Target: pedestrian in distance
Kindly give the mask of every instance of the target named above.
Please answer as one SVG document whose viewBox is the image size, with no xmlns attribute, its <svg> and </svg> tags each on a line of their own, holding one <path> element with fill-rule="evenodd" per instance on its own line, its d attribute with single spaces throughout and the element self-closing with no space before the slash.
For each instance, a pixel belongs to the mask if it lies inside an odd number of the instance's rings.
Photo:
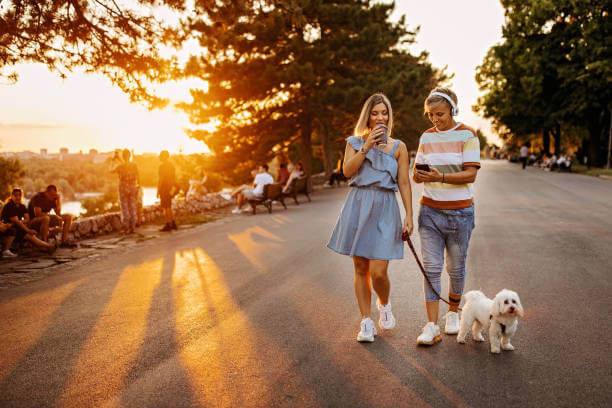
<svg viewBox="0 0 612 408">
<path fill-rule="evenodd" d="M 458 308 L 464 288 L 466 271 L 465 265 L 469 242 L 474 225 L 474 210 L 472 189 L 480 164 L 479 140 L 473 129 L 461 123 L 456 122 L 454 118 L 458 113 L 456 93 L 446 88 L 435 88 L 424 101 L 425 112 L 434 127 L 424 132 L 420 138 L 413 174 L 413 180 L 418 183 L 424 183 L 418 222 L 423 262 L 426 274 L 434 289 L 424 279 L 425 303 L 428 322 L 417 339 L 417 343 L 423 345 L 432 345 L 441 340 L 438 318 L 441 273 L 444 263 L 445 249 L 447 254 L 447 272 L 449 276 L 449 310 L 446 316 L 445 334 L 458 334 L 459 326 Z"/>
<path fill-rule="evenodd" d="M 336 252 L 352 257 L 354 268 L 354 290 L 361 317 L 360 330 L 356 339 L 361 342 L 372 342 L 377 332 L 371 316 L 372 285 L 378 297 L 379 323 L 380 329 L 389 330 L 396 326 L 389 299 L 390 283 L 387 271 L 389 260 L 403 258 L 402 232 L 411 233 L 413 228 L 411 192 L 408 151 L 404 143 L 391 137 L 393 126 L 392 107 L 387 97 L 380 92 L 369 97 L 364 104 L 353 135 L 347 139 L 344 157 L 343 171 L 351 188 L 348 194 L 337 223 L 327 246 Z M 406 216 L 402 223 L 396 193 L 399 189 Z"/>
<path fill-rule="evenodd" d="M 135 228 L 139 223 L 138 212 L 138 197 L 140 186 L 138 169 L 135 163 L 130 160 L 131 154 L 128 149 L 124 149 L 121 154 L 122 161 L 112 170 L 117 173 L 119 179 L 118 188 L 119 197 L 123 227 L 126 234 L 130 234 L 134 232 Z"/>
<path fill-rule="evenodd" d="M 172 210 L 172 199 L 176 192 L 176 181 L 175 166 L 169 161 L 170 156 L 168 151 L 165 150 L 160 153 L 159 158 L 161 162 L 159 167 L 158 178 L 158 184 L 157 195 L 160 199 L 161 208 L 163 209 L 166 220 L 165 225 L 159 230 L 163 232 L 167 232 L 178 229 L 174 217 Z"/>
<path fill-rule="evenodd" d="M 527 144 L 524 144 L 520 149 L 520 160 L 522 163 L 522 169 L 524 170 L 526 167 L 528 158 L 529 150 Z"/>
</svg>

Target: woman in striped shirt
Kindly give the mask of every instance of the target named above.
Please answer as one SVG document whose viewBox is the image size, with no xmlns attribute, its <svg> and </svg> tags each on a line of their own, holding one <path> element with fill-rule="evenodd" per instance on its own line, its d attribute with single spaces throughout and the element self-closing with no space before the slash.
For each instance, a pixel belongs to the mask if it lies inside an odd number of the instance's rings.
<svg viewBox="0 0 612 408">
<path fill-rule="evenodd" d="M 440 329 L 437 325 L 441 274 L 444 263 L 445 249 L 447 254 L 447 272 L 449 276 L 449 311 L 446 315 L 445 334 L 457 334 L 459 327 L 459 317 L 457 312 L 465 282 L 465 262 L 471 233 L 474 227 L 474 212 L 472 186 L 480 166 L 480 154 L 479 141 L 473 129 L 455 121 L 454 116 L 458 115 L 457 98 L 454 92 L 446 88 L 435 88 L 425 100 L 425 112 L 434 126 L 423 133 L 420 139 L 413 174 L 413 180 L 424 185 L 418 224 L 424 266 L 428 277 L 435 291 L 424 281 L 425 300 L 428 322 L 417 339 L 417 344 L 432 345 L 441 340 Z"/>
</svg>

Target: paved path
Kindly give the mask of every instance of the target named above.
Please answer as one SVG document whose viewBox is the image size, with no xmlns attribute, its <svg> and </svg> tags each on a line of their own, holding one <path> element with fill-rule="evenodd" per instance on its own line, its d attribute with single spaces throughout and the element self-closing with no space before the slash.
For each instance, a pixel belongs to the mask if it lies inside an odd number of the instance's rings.
<svg viewBox="0 0 612 408">
<path fill-rule="evenodd" d="M 503 406 L 610 406 L 612 402 L 611 304 L 612 238 L 612 182 L 570 174 L 547 173 L 502 162 L 486 162 L 476 183 L 477 217 L 469 255 L 467 289 L 480 288 L 490 296 L 505 287 L 518 291 L 527 312 L 513 342 L 517 351 L 491 356 L 485 343 L 458 345 L 452 335 L 433 348 L 418 348 L 414 342 L 424 322 L 422 280 L 408 249 L 404 260 L 391 263 L 392 300 L 398 324 L 393 332 L 381 334 L 373 344 L 361 345 L 354 340 L 360 319 L 353 295 L 351 261 L 324 248 L 347 191 L 346 187 L 316 192 L 312 203 L 275 209 L 273 215 L 235 216 L 130 247 L 107 251 L 102 259 L 81 264 L 76 263 L 38 281 L 0 291 L 0 406 L 141 406 L 172 407 L 195 406 L 344 406 L 348 407 L 371 406 Z"/>
</svg>

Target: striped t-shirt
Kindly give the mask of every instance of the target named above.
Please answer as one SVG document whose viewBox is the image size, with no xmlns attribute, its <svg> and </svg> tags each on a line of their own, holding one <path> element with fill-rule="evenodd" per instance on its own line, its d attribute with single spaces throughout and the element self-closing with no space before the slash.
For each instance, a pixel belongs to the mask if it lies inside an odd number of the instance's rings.
<svg viewBox="0 0 612 408">
<path fill-rule="evenodd" d="M 414 164 L 427 164 L 442 173 L 448 174 L 460 172 L 466 167 L 473 167 L 480 168 L 480 152 L 479 141 L 473 129 L 459 122 L 454 128 L 446 131 L 438 131 L 432 128 L 423 133 L 420 138 L 418 150 Z M 420 203 L 438 209 L 458 209 L 471 207 L 473 200 L 472 183 L 458 185 L 438 182 L 425 182 L 423 193 Z"/>
</svg>

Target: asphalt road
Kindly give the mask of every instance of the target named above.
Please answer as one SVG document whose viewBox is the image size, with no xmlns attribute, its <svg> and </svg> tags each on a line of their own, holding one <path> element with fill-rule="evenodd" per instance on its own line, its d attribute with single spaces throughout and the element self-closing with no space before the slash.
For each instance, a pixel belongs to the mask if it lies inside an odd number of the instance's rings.
<svg viewBox="0 0 612 408">
<path fill-rule="evenodd" d="M 36 282 L 0 291 L 0 407 L 59 406 L 84 407 L 104 406 L 159 407 L 216 406 L 224 407 L 327 406 L 334 407 L 403 406 L 595 407 L 612 405 L 612 297 L 612 182 L 571 174 L 550 173 L 501 162 L 485 162 L 476 182 L 476 224 L 468 257 L 467 289 L 481 289 L 490 297 L 504 287 L 518 291 L 526 311 L 513 343 L 517 350 L 491 356 L 487 343 L 456 344 L 455 337 L 443 335 L 443 341 L 432 348 L 417 347 L 415 340 L 425 322 L 421 275 L 407 247 L 404 260 L 390 263 L 391 297 L 398 327 L 366 345 L 354 341 L 360 320 L 353 293 L 351 260 L 324 247 L 349 189 L 344 188 L 316 191 L 312 202 L 251 216 L 236 216 L 147 242 L 129 250 L 110 251 L 103 260 L 62 271 Z M 416 185 L 414 203 L 421 191 Z"/>
</svg>

